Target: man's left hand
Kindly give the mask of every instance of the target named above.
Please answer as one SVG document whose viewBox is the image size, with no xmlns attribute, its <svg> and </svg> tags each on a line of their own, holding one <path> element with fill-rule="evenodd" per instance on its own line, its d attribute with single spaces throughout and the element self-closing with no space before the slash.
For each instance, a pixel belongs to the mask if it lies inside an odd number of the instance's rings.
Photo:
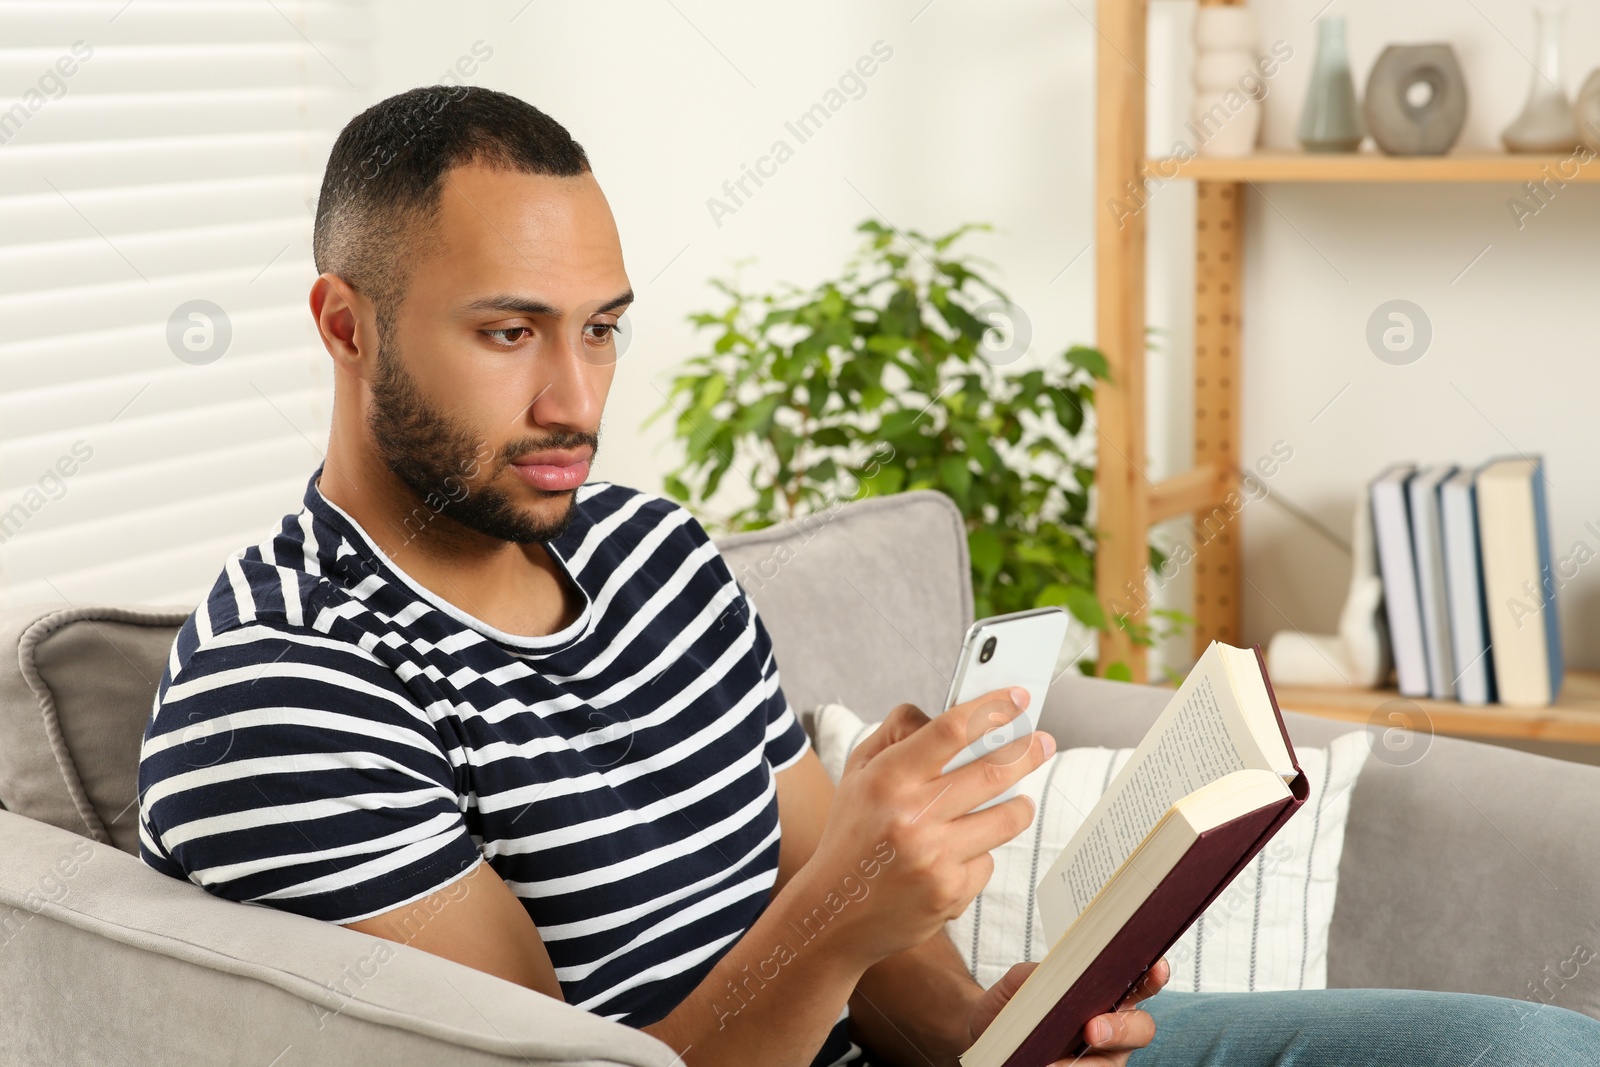
<svg viewBox="0 0 1600 1067">
<path fill-rule="evenodd" d="M 1149 1044 L 1155 1036 L 1155 1022 L 1149 1014 L 1135 1008 L 1138 1003 L 1155 995 L 1170 978 L 1170 968 L 1164 957 L 1150 969 L 1114 1012 L 1095 1017 L 1086 1024 L 1083 1035 L 1089 1049 L 1080 1057 L 1056 1061 L 1052 1067 L 1125 1067 L 1130 1053 Z M 972 1042 L 987 1028 L 1038 963 L 1017 963 L 975 1002 L 968 1024 Z"/>
</svg>

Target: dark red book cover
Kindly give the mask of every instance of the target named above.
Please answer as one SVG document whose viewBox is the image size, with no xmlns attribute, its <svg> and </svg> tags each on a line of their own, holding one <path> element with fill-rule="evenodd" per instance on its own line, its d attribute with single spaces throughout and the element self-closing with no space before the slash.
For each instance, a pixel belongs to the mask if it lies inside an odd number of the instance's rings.
<svg viewBox="0 0 1600 1067">
<path fill-rule="evenodd" d="M 1004 1063 L 1004 1067 L 1040 1067 L 1085 1051 L 1081 1030 L 1090 1019 L 1115 1010 L 1149 968 L 1155 964 L 1243 870 L 1306 800 L 1310 786 L 1302 770 L 1290 784 L 1291 798 L 1204 832 L 1095 960 Z M 1258 645 L 1253 647 L 1269 698 L 1294 768 L 1300 770 Z"/>
</svg>

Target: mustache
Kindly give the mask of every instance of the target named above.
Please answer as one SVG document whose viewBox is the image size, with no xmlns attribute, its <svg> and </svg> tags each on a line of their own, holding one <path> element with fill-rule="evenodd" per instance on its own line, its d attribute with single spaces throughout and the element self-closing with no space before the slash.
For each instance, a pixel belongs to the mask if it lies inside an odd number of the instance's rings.
<svg viewBox="0 0 1600 1067">
<path fill-rule="evenodd" d="M 587 445 L 593 453 L 598 454 L 599 436 L 595 431 L 560 431 L 538 438 L 523 438 L 503 446 L 500 455 L 502 466 L 510 464 L 526 456 L 550 449 L 570 449 Z"/>
</svg>

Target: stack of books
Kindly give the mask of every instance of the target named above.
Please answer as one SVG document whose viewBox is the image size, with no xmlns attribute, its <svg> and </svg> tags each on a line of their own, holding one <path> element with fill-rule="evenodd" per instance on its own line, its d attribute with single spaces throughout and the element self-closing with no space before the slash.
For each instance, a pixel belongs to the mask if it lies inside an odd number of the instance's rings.
<svg viewBox="0 0 1600 1067">
<path fill-rule="evenodd" d="M 1553 702 L 1561 688 L 1563 665 L 1556 605 L 1557 574 L 1550 547 L 1547 490 L 1541 459 L 1522 457 L 1492 461 L 1480 467 L 1392 465 L 1370 485 L 1373 522 L 1390 638 L 1400 694 L 1478 705 L 1544 706 Z"/>
</svg>

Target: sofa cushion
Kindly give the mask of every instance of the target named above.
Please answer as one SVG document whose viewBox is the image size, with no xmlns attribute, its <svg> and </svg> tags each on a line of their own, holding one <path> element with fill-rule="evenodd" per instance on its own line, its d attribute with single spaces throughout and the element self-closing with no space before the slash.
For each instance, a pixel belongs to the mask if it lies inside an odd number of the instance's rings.
<svg viewBox="0 0 1600 1067">
<path fill-rule="evenodd" d="M 77 833 L 136 855 L 138 851 L 137 817 L 132 805 L 137 787 L 137 763 L 141 740 L 171 643 L 188 610 L 99 606 L 95 607 L 18 609 L 0 617 L 0 648 L 6 651 L 0 674 L 0 802 L 7 810 Z"/>
<path fill-rule="evenodd" d="M 1351 793 L 1370 749 L 1366 731 L 1348 729 L 1331 746 L 1298 746 L 1297 757 L 1311 785 L 1306 804 L 1168 952 L 1172 989 L 1197 992 L 1230 992 L 1326 988 L 1328 942 Z M 1034 890 L 1135 750 L 1131 748 L 1066 747 L 1021 779 L 1016 791 L 1030 800 L 1035 814 L 1031 828 L 992 850 L 993 873 L 979 895 L 945 929 L 980 985 L 990 987 L 1017 962 L 1041 959 L 1050 943 Z M 880 725 L 866 724 L 847 707 L 830 703 L 801 715 L 826 772 L 837 783 L 849 754 Z"/>
<path fill-rule="evenodd" d="M 960 512 L 947 497 L 931 490 L 862 500 L 759 531 L 718 538 L 718 545 L 735 577 L 749 595 L 773 637 L 783 690 L 797 712 L 827 702 L 844 703 L 870 722 L 881 720 L 895 705 L 909 701 L 931 713 L 940 710 L 973 608 L 965 528 Z"/>
</svg>

